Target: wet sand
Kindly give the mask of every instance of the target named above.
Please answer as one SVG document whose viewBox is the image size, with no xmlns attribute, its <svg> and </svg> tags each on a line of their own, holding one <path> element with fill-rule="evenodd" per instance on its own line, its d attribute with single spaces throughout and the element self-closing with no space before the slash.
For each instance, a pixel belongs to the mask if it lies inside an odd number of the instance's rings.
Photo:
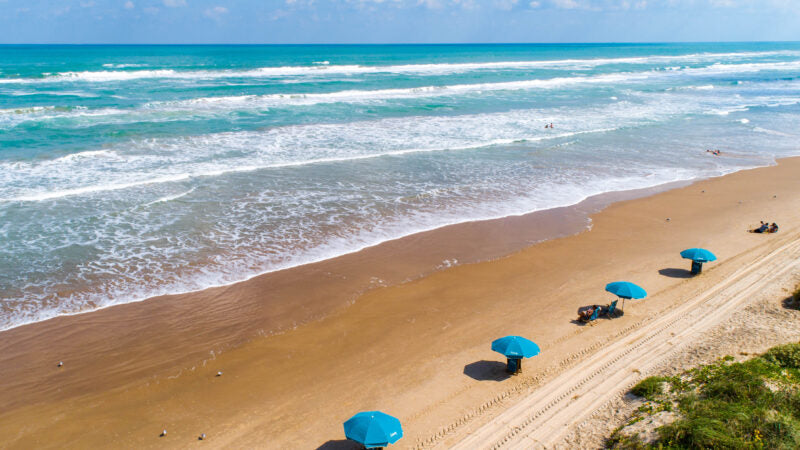
<svg viewBox="0 0 800 450">
<path fill-rule="evenodd" d="M 209 436 L 202 444 L 214 447 L 335 448 L 343 437 L 341 423 L 360 409 L 381 409 L 402 419 L 406 434 L 399 448 L 438 443 L 443 429 L 469 426 L 474 409 L 483 407 L 486 417 L 570 364 L 569 355 L 607 340 L 661 308 L 684 300 L 687 263 L 676 254 L 684 248 L 698 246 L 713 249 L 721 261 L 706 266 L 705 281 L 747 263 L 750 252 L 795 229 L 800 217 L 800 158 L 790 158 L 773 167 L 745 171 L 634 200 L 618 202 L 592 216 L 592 231 L 543 242 L 502 258 L 510 249 L 554 235 L 568 235 L 585 227 L 585 209 L 571 208 L 504 220 L 466 224 L 422 234 L 326 262 L 255 278 L 243 283 L 180 296 L 163 297 L 25 326 L 0 333 L 0 443 L 10 448 L 51 447 L 186 447 L 195 445 L 201 432 Z M 573 322 L 577 307 L 612 300 L 603 290 L 606 281 L 632 280 L 651 292 L 647 300 L 626 303 L 624 316 L 586 328 Z M 541 345 L 542 355 L 525 363 L 525 377 L 502 378 L 502 358 L 488 349 L 492 339 L 508 334 L 526 335 Z M 745 233 L 761 219 L 779 222 L 782 232 L 774 236 Z M 447 259 L 490 260 L 433 271 Z M 167 437 L 157 436 L 166 427 Z"/>
</svg>

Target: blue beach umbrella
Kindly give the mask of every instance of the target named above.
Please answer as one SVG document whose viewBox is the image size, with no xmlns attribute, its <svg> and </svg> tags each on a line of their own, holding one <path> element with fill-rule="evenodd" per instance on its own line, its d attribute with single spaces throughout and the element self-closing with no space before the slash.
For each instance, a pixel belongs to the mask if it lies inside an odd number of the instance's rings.
<svg viewBox="0 0 800 450">
<path fill-rule="evenodd" d="M 360 443 L 368 448 L 383 447 L 396 442 L 403 437 L 403 431 L 400 421 L 394 417 L 379 411 L 358 412 L 344 423 L 344 429 L 346 438 Z"/>
<path fill-rule="evenodd" d="M 625 281 L 619 281 L 617 282 L 613 282 L 606 285 L 605 290 L 624 299 L 639 299 L 644 298 L 648 295 L 644 289 L 633 283 Z"/>
<path fill-rule="evenodd" d="M 538 355 L 540 352 L 538 345 L 528 339 L 518 336 L 506 336 L 492 342 L 491 349 L 502 354 L 508 358 L 513 359 L 527 358 Z"/>
<path fill-rule="evenodd" d="M 708 262 L 714 261 L 717 259 L 715 255 L 706 249 L 696 248 L 692 248 L 685 250 L 680 253 L 683 258 L 692 260 L 691 274 L 696 275 L 702 273 L 702 264 Z"/>
<path fill-rule="evenodd" d="M 685 259 L 689 259 L 696 262 L 703 263 L 715 261 L 717 258 L 713 253 L 708 250 L 700 248 L 690 248 L 679 253 Z"/>
<path fill-rule="evenodd" d="M 644 289 L 633 283 L 625 281 L 619 281 L 617 282 L 613 282 L 606 285 L 605 290 L 623 299 L 623 310 L 625 299 L 639 299 L 647 297 L 647 293 Z"/>
<path fill-rule="evenodd" d="M 502 354 L 508 359 L 508 364 L 506 367 L 506 372 L 514 374 L 522 370 L 522 358 L 528 358 L 539 354 L 539 346 L 532 341 L 519 336 L 506 336 L 492 342 L 492 350 Z"/>
</svg>

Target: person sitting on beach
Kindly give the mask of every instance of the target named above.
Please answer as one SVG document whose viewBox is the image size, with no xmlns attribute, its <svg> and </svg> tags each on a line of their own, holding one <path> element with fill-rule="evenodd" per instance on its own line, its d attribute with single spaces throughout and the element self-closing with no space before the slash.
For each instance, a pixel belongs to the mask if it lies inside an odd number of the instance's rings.
<svg viewBox="0 0 800 450">
<path fill-rule="evenodd" d="M 769 233 L 777 233 L 779 228 L 777 224 L 773 222 L 769 227 L 767 231 Z"/>
<path fill-rule="evenodd" d="M 548 129 L 550 127 L 549 124 L 546 124 L 545 127 L 545 129 Z"/>
<path fill-rule="evenodd" d="M 584 322 L 588 322 L 594 313 L 596 309 L 600 308 L 600 306 L 598 305 L 593 305 L 593 306 L 583 309 L 579 309 L 578 313 L 579 315 L 579 320 Z"/>
<path fill-rule="evenodd" d="M 750 230 L 750 232 L 755 233 L 762 233 L 767 232 L 769 228 L 768 224 L 762 221 L 759 221 L 761 225 L 757 228 L 752 230 Z"/>
</svg>

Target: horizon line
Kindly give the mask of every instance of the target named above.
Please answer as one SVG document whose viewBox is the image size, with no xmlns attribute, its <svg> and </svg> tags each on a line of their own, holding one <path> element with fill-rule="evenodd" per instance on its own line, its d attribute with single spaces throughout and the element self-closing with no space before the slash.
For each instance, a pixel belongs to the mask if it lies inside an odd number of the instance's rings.
<svg viewBox="0 0 800 450">
<path fill-rule="evenodd" d="M 259 43 L 232 42 L 184 43 L 179 42 L 147 43 L 143 42 L 139 43 L 92 42 L 76 43 L 71 42 L 11 43 L 0 43 L 0 46 L 36 46 L 41 45 L 64 46 L 202 46 L 220 46 L 224 45 L 233 46 L 334 46 L 353 45 L 376 46 L 415 46 L 438 45 L 444 46 L 467 45 L 616 45 L 620 44 L 629 45 L 689 44 L 715 44 L 758 43 L 800 43 L 800 40 L 760 40 L 742 41 L 738 40 L 724 41 L 690 41 L 605 41 L 583 42 L 575 41 L 553 42 L 430 42 L 374 42 L 370 43 L 348 42 L 340 42 L 326 43 L 322 42 L 292 43 L 269 42 Z"/>
</svg>

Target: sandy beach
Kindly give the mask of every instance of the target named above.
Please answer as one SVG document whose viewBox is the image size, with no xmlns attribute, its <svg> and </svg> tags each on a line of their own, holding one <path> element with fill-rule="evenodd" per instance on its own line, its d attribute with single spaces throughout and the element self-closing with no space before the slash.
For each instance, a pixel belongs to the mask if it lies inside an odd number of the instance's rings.
<svg viewBox="0 0 800 450">
<path fill-rule="evenodd" d="M 780 290 L 796 281 L 800 234 L 800 158 L 787 158 L 775 166 L 748 170 L 613 204 L 595 212 L 610 199 L 594 199 L 578 207 L 502 220 L 465 224 L 416 235 L 333 260 L 254 278 L 238 284 L 177 296 L 167 296 L 19 327 L 0 334 L 0 448 L 186 448 L 198 445 L 225 448 L 347 448 L 341 423 L 357 411 L 378 409 L 400 418 L 406 434 L 395 448 L 491 447 L 503 440 L 516 420 L 526 422 L 523 412 L 554 401 L 553 417 L 570 417 L 569 423 L 547 422 L 559 430 L 531 443 L 598 445 L 575 436 L 602 409 L 615 404 L 625 387 L 686 353 L 706 356 L 726 351 L 730 346 L 691 347 L 696 336 L 714 336 L 730 316 L 744 327 L 757 319 L 741 313 L 752 304 L 780 305 Z M 575 322 L 577 308 L 614 300 L 602 287 L 613 280 L 633 281 L 648 290 L 648 298 L 626 302 L 624 315 L 585 326 Z M 526 336 L 539 344 L 542 354 L 525 362 L 523 374 L 506 378 L 502 356 L 489 350 L 491 340 L 510 334 Z M 594 365 L 621 376 L 606 396 L 590 402 L 562 382 L 575 382 Z M 677 254 L 689 246 L 712 249 L 719 259 L 697 277 L 688 277 L 689 263 Z M 772 236 L 745 232 L 762 220 L 779 223 L 781 230 Z M 671 340 L 668 333 L 685 334 L 668 348 L 654 345 Z M 793 329 L 775 335 L 775 343 L 796 336 Z M 762 333 L 757 348 L 771 345 L 768 333 Z M 463 264 L 441 268 L 442 261 L 455 259 Z M 585 230 L 587 213 L 591 213 L 591 230 Z"/>
</svg>

